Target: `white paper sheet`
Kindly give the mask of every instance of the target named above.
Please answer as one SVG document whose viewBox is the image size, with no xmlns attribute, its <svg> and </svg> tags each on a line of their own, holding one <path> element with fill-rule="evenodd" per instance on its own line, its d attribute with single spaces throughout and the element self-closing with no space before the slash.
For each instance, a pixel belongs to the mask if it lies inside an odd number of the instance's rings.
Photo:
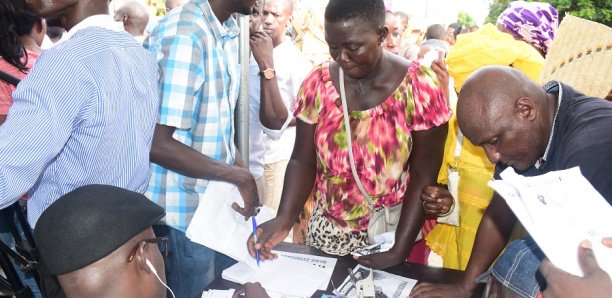
<svg viewBox="0 0 612 298">
<path fill-rule="evenodd" d="M 236 186 L 225 182 L 211 181 L 208 186 L 205 192 L 200 198 L 200 203 L 189 226 L 186 231 L 186 236 L 194 242 L 205 246 L 228 256 L 253 268 L 257 267 L 256 260 L 249 255 L 246 244 L 248 238 L 253 232 L 253 228 L 251 220 L 245 221 L 243 216 L 231 208 L 232 203 L 237 202 L 240 206 L 244 206 L 242 198 Z M 256 218 L 258 225 L 275 217 L 273 210 L 265 206 L 262 206 Z"/>
<path fill-rule="evenodd" d="M 235 289 L 229 289 L 227 290 L 210 290 L 203 292 L 202 297 L 203 298 L 232 298 Z"/>
<path fill-rule="evenodd" d="M 261 262 L 260 267 L 253 269 L 245 263 L 240 262 L 223 271 L 222 276 L 224 279 L 241 284 L 248 282 L 260 282 L 265 289 L 271 293 L 277 293 L 282 296 L 303 297 L 311 297 L 317 289 L 326 290 L 337 260 L 333 258 L 324 257 L 278 251 L 274 251 L 279 257 L 274 260 Z"/>
<path fill-rule="evenodd" d="M 602 237 L 612 237 L 612 208 L 580 172 L 579 167 L 566 170 L 550 172 L 546 174 L 534 177 L 526 177 L 516 174 L 511 167 L 501 173 L 502 180 L 490 181 L 489 185 L 505 199 L 508 205 L 552 263 L 564 270 L 575 275 L 584 276 L 579 266 L 577 256 L 577 250 L 581 240 L 588 239 L 593 243 L 593 250 L 600 266 L 612 276 L 612 249 L 604 246 L 601 242 Z"/>
</svg>

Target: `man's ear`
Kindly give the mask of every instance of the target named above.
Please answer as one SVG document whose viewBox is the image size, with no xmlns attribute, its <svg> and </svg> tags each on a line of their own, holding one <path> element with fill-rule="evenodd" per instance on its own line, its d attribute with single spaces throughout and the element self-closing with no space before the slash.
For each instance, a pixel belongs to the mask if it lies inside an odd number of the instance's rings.
<svg viewBox="0 0 612 298">
<path fill-rule="evenodd" d="M 45 20 L 44 19 L 40 19 L 39 21 L 35 23 L 30 32 L 30 36 L 32 36 L 37 45 L 40 46 L 42 45 L 43 41 L 47 31 L 47 25 Z"/>
<path fill-rule="evenodd" d="M 47 30 L 47 25 L 45 20 L 43 19 L 42 19 L 36 23 L 34 27 L 34 30 L 36 30 L 36 33 L 43 35 L 45 35 Z"/>
<path fill-rule="evenodd" d="M 384 25 L 379 28 L 378 27 L 377 33 L 379 36 L 379 43 L 382 44 L 386 38 L 389 32 L 389 30 L 386 25 Z"/>
<path fill-rule="evenodd" d="M 514 111 L 517 116 L 523 119 L 531 121 L 537 117 L 537 107 L 535 103 L 532 98 L 526 97 L 522 97 L 515 102 Z"/>
<path fill-rule="evenodd" d="M 138 247 L 133 260 L 134 261 L 139 271 L 143 271 L 147 273 L 152 273 L 151 269 L 147 263 L 147 259 L 145 247 L 146 243 L 142 240 L 138 245 Z"/>
</svg>

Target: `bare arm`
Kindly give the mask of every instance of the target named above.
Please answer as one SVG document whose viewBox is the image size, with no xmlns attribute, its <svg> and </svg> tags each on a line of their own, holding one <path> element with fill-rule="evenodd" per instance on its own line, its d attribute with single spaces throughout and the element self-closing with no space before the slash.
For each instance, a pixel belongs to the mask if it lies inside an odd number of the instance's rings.
<svg viewBox="0 0 612 298">
<path fill-rule="evenodd" d="M 290 117 L 288 110 L 282 98 L 279 90 L 277 78 L 267 79 L 262 76 L 260 78 L 260 105 L 259 114 L 260 122 L 267 128 L 277 130 L 282 128 L 288 117 Z M 274 70 L 273 51 L 273 46 L 272 39 L 264 32 L 260 31 L 253 34 L 250 39 L 250 43 L 253 54 L 261 72 L 269 68 Z"/>
<path fill-rule="evenodd" d="M 176 128 L 174 127 L 157 124 L 155 128 L 150 155 L 151 161 L 180 174 L 198 179 L 224 181 L 237 185 L 245 204 L 244 208 L 240 208 L 237 204 L 233 206 L 235 210 L 244 215 L 246 218 L 253 215 L 255 206 L 259 203 L 258 195 L 254 178 L 247 169 L 217 161 L 189 147 L 174 139 L 172 136 Z"/>
<path fill-rule="evenodd" d="M 448 285 L 441 285 L 426 283 L 419 284 L 412 291 L 411 296 L 418 297 L 469 297 L 473 294 L 479 285 L 474 281 L 479 275 L 485 272 L 501 252 L 505 246 L 516 222 L 516 218 L 502 198 L 496 192 L 491 202 L 486 210 L 479 226 L 471 256 L 466 269 L 464 278 L 460 283 Z"/>
<path fill-rule="evenodd" d="M 315 125 L 308 124 L 298 119 L 297 121 L 296 136 L 294 148 L 292 155 L 287 167 L 280 204 L 276 218 L 272 220 L 260 225 L 258 229 L 258 241 L 256 245 L 252 237 L 248 241 L 248 247 L 251 255 L 255 257 L 255 249 L 260 250 L 260 257 L 263 259 L 271 259 L 275 257 L 271 252 L 272 248 L 284 239 L 303 208 L 313 188 L 316 174 L 316 157 L 314 139 Z"/>
<path fill-rule="evenodd" d="M 516 223 L 516 218 L 503 199 L 495 192 L 490 203 L 485 212 L 477 232 L 472 254 L 468 263 L 465 276 L 462 282 L 463 287 L 472 292 L 477 286 L 475 280 L 480 274 L 484 273 L 499 255 L 505 246 Z"/>
<path fill-rule="evenodd" d="M 409 159 L 410 169 L 410 182 L 405 196 L 399 225 L 395 235 L 395 243 L 392 249 L 387 252 L 361 257 L 357 260 L 364 265 L 376 268 L 385 268 L 398 264 L 404 260 L 412 249 L 415 240 L 424 223 L 424 213 L 420 197 L 422 188 L 427 185 L 431 185 L 436 183 L 438 173 L 442 160 L 445 140 L 448 128 L 447 124 L 424 131 L 412 132 L 414 143 Z"/>
</svg>

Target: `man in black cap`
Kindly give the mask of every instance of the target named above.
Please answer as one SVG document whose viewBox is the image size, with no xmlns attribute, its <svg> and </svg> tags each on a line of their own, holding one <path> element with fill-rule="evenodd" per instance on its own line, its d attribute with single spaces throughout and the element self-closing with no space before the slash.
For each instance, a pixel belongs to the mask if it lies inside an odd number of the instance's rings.
<svg viewBox="0 0 612 298">
<path fill-rule="evenodd" d="M 37 222 L 34 236 L 39 248 L 42 265 L 57 278 L 67 297 L 111 297 L 115 298 L 128 297 L 166 297 L 166 282 L 163 257 L 167 252 L 167 238 L 155 236 L 151 226 L 158 222 L 165 214 L 163 209 L 139 193 L 108 185 L 88 185 L 76 189 L 63 196 L 46 209 Z M 247 283 L 236 290 L 235 295 L 243 294 L 248 297 L 269 297 L 259 283 Z M 168 288 L 173 297 L 173 292 Z"/>
<path fill-rule="evenodd" d="M 163 249 L 167 239 L 163 238 L 156 238 L 151 227 L 165 215 L 164 210 L 141 194 L 113 186 L 101 185 L 89 185 L 78 188 L 63 196 L 51 205 L 41 216 L 35 227 L 35 239 L 39 247 L 41 261 L 50 273 L 56 276 L 67 297 L 166 297 L 165 286 L 164 261 L 157 244 Z"/>
</svg>

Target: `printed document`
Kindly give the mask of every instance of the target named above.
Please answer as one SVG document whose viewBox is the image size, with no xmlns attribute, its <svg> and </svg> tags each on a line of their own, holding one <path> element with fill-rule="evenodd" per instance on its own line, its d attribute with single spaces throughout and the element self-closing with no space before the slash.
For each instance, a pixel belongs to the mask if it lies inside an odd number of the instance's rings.
<svg viewBox="0 0 612 298">
<path fill-rule="evenodd" d="M 489 181 L 489 185 L 504 198 L 509 206 L 548 258 L 558 267 L 574 275 L 584 276 L 579 266 L 577 257 L 578 246 L 582 240 L 587 239 L 593 243 L 593 250 L 599 265 L 612 277 L 612 249 L 604 246 L 601 242 L 602 238 L 612 236 L 612 208 L 602 196 L 593 187 L 581 173 L 578 167 L 560 171 L 555 171 L 533 177 L 525 177 L 516 173 L 510 167 L 501 173 L 502 180 Z"/>
<path fill-rule="evenodd" d="M 244 216 L 235 211 L 230 205 L 235 202 L 244 207 L 242 198 L 236 186 L 232 184 L 218 181 L 211 181 L 206 190 L 200 197 L 200 202 L 192 220 L 186 231 L 186 236 L 194 242 L 205 246 L 228 256 L 240 262 L 244 262 L 253 268 L 257 268 L 256 260 L 248 254 L 247 245 L 247 240 L 253 232 L 253 226 L 251 220 L 245 221 Z M 263 205 L 255 220 L 260 224 L 273 218 L 275 215 L 273 210 Z"/>
<path fill-rule="evenodd" d="M 327 288 L 337 260 L 333 258 L 294 253 L 279 251 L 273 251 L 278 255 L 278 259 L 259 262 L 261 266 L 254 269 L 242 262 L 238 263 L 223 271 L 222 278 L 237 283 L 242 284 L 248 282 L 260 282 L 263 287 L 270 293 L 275 293 L 284 297 L 288 296 L 295 297 L 311 297 L 317 289 L 324 290 Z"/>
<path fill-rule="evenodd" d="M 416 285 L 417 280 L 412 279 L 400 276 L 390 273 L 378 270 L 372 270 L 374 287 L 375 289 L 376 297 L 408 297 L 412 289 Z M 335 289 L 335 294 L 341 297 L 350 297 L 348 298 L 358 297 L 357 289 L 354 282 L 349 275 L 344 281 L 339 288 Z M 353 275 L 357 281 L 368 277 L 371 269 L 358 264 L 353 271 Z"/>
</svg>

